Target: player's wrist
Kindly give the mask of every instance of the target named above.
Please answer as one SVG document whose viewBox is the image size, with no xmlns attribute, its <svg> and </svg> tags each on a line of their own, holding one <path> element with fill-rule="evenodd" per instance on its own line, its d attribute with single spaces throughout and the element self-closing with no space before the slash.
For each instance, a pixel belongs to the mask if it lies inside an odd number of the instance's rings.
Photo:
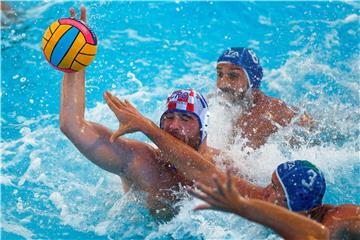
<svg viewBox="0 0 360 240">
<path fill-rule="evenodd" d="M 139 126 L 139 131 L 143 132 L 144 134 L 148 136 L 148 135 L 152 133 L 151 132 L 155 130 L 156 125 L 149 119 L 145 118 L 144 118 L 140 121 Z"/>
</svg>

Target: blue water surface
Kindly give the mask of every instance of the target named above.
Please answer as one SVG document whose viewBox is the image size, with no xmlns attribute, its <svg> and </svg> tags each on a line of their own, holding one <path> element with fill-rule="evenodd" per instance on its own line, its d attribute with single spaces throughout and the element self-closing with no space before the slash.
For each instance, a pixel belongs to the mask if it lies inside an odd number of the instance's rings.
<svg viewBox="0 0 360 240">
<path fill-rule="evenodd" d="M 95 60 L 87 69 L 86 83 L 87 119 L 114 129 L 118 126 L 117 120 L 105 104 L 102 95 L 105 90 L 132 101 L 144 115 L 157 122 L 167 94 L 176 88 L 196 88 L 206 95 L 215 91 L 216 59 L 227 47 L 238 46 L 252 47 L 257 54 L 264 69 L 264 76 L 261 89 L 266 93 L 311 114 L 318 126 L 314 132 L 308 133 L 304 147 L 294 149 L 285 144 L 287 133 L 298 130 L 291 127 L 284 129 L 274 136 L 260 149 L 246 156 L 236 145 L 231 151 L 237 163 L 262 186 L 268 183 L 273 169 L 281 162 L 290 159 L 310 159 L 323 170 L 327 181 L 327 190 L 324 201 L 333 204 L 351 203 L 360 204 L 359 122 L 359 3 L 350 1 L 312 2 L 202 2 L 180 1 L 173 2 L 61 1 L 18 1 L 8 3 L 18 12 L 14 22 L 7 21 L 1 30 L 1 239 L 280 239 L 277 235 L 262 227 L 233 215 L 212 211 L 196 213 L 190 210 L 200 201 L 187 198 L 180 203 L 180 213 L 168 223 L 156 223 L 143 206 L 141 193 L 132 192 L 124 193 L 119 178 L 98 168 L 81 155 L 59 130 L 60 91 L 62 74 L 47 63 L 41 51 L 41 42 L 44 31 L 54 20 L 69 16 L 68 9 L 73 6 L 78 10 L 81 5 L 87 6 L 88 22 L 98 37 L 98 50 Z M 221 113 L 214 100 L 212 114 L 220 123 L 210 125 L 209 144 L 221 148 L 223 142 L 218 138 L 224 131 L 229 122 L 220 120 Z M 142 134 L 130 136 L 143 141 L 148 141 Z"/>
</svg>

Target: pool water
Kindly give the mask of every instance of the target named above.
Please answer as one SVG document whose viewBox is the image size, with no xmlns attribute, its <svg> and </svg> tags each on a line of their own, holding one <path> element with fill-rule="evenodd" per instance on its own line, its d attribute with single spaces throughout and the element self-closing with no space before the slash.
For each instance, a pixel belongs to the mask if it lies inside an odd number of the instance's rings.
<svg viewBox="0 0 360 240">
<path fill-rule="evenodd" d="M 263 227 L 230 214 L 211 211 L 195 212 L 191 209 L 201 202 L 190 198 L 178 203 L 181 212 L 168 223 L 156 223 L 142 204 L 144 194 L 131 191 L 124 194 L 119 177 L 102 170 L 85 159 L 59 130 L 60 89 L 62 73 L 53 69 L 46 61 L 41 50 L 41 39 L 46 27 L 58 18 L 67 17 L 69 7 L 79 8 L 83 4 L 87 7 L 89 23 L 99 38 L 98 52 L 94 61 L 87 69 L 86 91 L 87 103 L 86 118 L 115 130 L 119 124 L 101 96 L 108 89 L 116 95 L 129 100 L 146 116 L 158 123 L 167 93 L 178 88 L 194 88 L 207 95 L 215 91 L 216 59 L 223 50 L 232 46 L 249 46 L 256 52 L 265 71 L 261 89 L 266 93 L 310 113 L 317 123 L 317 129 L 310 133 L 292 126 L 283 128 L 261 148 L 248 154 L 241 150 L 241 139 L 227 150 L 241 168 L 256 182 L 263 185 L 269 182 L 272 171 L 279 163 L 291 159 L 309 159 L 322 169 L 328 182 L 324 202 L 334 204 L 351 203 L 360 204 L 359 126 L 360 122 L 359 99 L 359 3 L 350 1 L 310 2 L 193 2 L 186 1 L 164 2 L 133 2 L 91 1 L 87 2 L 49 1 L 9 2 L 18 13 L 16 21 L 1 28 L 1 239 L 280 239 L 277 235 Z M 210 145 L 224 149 L 224 139 L 229 130 L 229 113 L 219 104 L 218 97 L 210 101 L 211 113 L 209 136 Z M 300 133 L 303 147 L 291 148 L 286 140 L 293 133 Z M 143 141 L 150 141 L 138 133 L 128 136 Z"/>
</svg>

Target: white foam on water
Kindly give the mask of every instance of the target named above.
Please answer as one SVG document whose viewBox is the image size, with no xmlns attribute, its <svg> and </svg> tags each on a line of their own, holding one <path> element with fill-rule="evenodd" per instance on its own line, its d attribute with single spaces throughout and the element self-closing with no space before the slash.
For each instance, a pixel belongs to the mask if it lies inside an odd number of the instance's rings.
<svg viewBox="0 0 360 240">
<path fill-rule="evenodd" d="M 33 237 L 36 235 L 33 233 L 28 229 L 24 227 L 23 226 L 13 222 L 8 222 L 3 220 L 1 221 L 1 225 L 2 231 L 3 231 L 17 235 L 22 237 L 28 240 L 33 239 Z"/>
<path fill-rule="evenodd" d="M 357 22 L 359 22 L 359 15 L 355 14 L 351 14 L 342 19 L 338 19 L 330 21 L 331 20 L 319 20 L 315 19 L 311 20 L 297 20 L 289 21 L 289 24 L 294 24 L 307 23 L 312 25 L 318 23 L 324 23 L 328 25 L 330 26 L 328 27 L 340 27 L 350 23 Z"/>
<path fill-rule="evenodd" d="M 263 25 L 270 26 L 272 25 L 271 19 L 267 17 L 263 16 L 259 16 L 258 22 Z"/>
<path fill-rule="evenodd" d="M 101 222 L 96 225 L 94 230 L 96 234 L 101 236 L 106 235 L 107 231 L 108 233 L 108 227 L 114 222 L 111 220 L 108 220 Z"/>
<path fill-rule="evenodd" d="M 154 42 L 160 41 L 159 39 L 152 37 L 148 37 L 140 36 L 137 30 L 131 29 L 127 29 L 123 31 L 118 31 L 121 33 L 127 33 L 129 39 L 133 39 L 141 42 L 152 42 L 156 41 Z"/>
<path fill-rule="evenodd" d="M 2 185 L 11 186 L 15 186 L 13 182 L 13 179 L 16 177 L 12 176 L 7 176 L 3 174 L 1 174 L 0 177 L 0 184 Z"/>
<path fill-rule="evenodd" d="M 339 46 L 340 44 L 338 33 L 337 31 L 333 29 L 334 30 L 332 30 L 328 33 L 325 35 L 325 47 L 327 48 L 331 48 L 335 46 Z"/>
<path fill-rule="evenodd" d="M 30 154 L 30 158 L 31 160 L 30 164 L 28 168 L 24 174 L 20 179 L 18 183 L 19 186 L 22 186 L 26 180 L 27 176 L 33 171 L 37 170 L 40 166 L 41 162 L 41 158 L 35 157 L 34 158 L 32 154 Z"/>
</svg>

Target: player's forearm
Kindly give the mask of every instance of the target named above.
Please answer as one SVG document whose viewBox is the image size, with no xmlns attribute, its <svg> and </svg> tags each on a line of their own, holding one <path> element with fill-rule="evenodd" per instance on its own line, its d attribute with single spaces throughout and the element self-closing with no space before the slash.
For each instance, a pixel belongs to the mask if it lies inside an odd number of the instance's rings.
<svg viewBox="0 0 360 240">
<path fill-rule="evenodd" d="M 225 176 L 222 172 L 218 170 L 214 164 L 209 161 L 205 159 L 197 152 L 192 148 L 169 134 L 164 131 L 154 124 L 154 123 L 150 121 L 143 125 L 141 131 L 157 145 L 168 161 L 172 164 L 182 173 L 190 180 L 197 181 L 206 185 L 213 185 L 213 182 L 210 176 L 214 174 L 218 176 L 221 180 L 225 180 Z M 205 172 L 208 177 L 204 178 L 203 175 Z"/>
<path fill-rule="evenodd" d="M 250 220 L 264 225 L 271 228 L 275 231 L 280 235 L 286 239 L 329 239 L 329 231 L 325 226 L 299 214 L 291 212 L 284 208 L 265 201 L 254 199 L 250 199 L 245 202 L 247 206 L 243 206 L 242 209 L 246 209 L 237 212 L 240 216 L 244 217 Z"/>
<path fill-rule="evenodd" d="M 65 73 L 62 82 L 61 105 L 60 122 L 62 129 L 70 126 L 74 126 L 80 124 L 84 120 L 85 102 L 85 70 L 74 73 Z"/>
</svg>

